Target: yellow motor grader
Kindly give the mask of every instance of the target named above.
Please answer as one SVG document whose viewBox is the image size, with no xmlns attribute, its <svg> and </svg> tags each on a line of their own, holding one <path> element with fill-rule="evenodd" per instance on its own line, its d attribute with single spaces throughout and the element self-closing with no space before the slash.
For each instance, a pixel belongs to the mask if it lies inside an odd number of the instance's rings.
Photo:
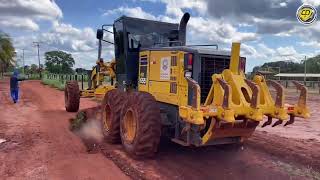
<svg viewBox="0 0 320 180">
<path fill-rule="evenodd" d="M 271 125 L 276 126 L 281 124 L 288 125 L 294 122 L 295 117 L 309 118 L 309 112 L 306 102 L 307 91 L 306 87 L 296 82 L 297 88 L 301 91 L 298 103 L 294 105 L 285 104 L 284 88 L 277 82 L 266 80 L 262 75 L 255 75 L 253 80 L 246 79 L 244 72 L 245 58 L 240 56 L 240 43 L 232 43 L 231 52 L 198 45 L 186 45 L 186 27 L 190 16 L 187 12 L 182 18 L 180 24 L 167 23 L 123 16 L 116 20 L 113 25 L 115 56 L 114 76 L 110 72 L 116 83 L 108 85 L 99 85 L 89 93 L 93 96 L 101 89 L 104 95 L 101 105 L 101 116 L 102 128 L 106 141 L 113 143 L 121 142 L 128 153 L 135 157 L 147 157 L 152 156 L 156 153 L 161 136 L 168 136 L 172 141 L 185 146 L 202 146 L 220 144 L 239 143 L 250 137 L 258 125 L 266 118 L 263 126 Z M 88 91 L 80 92 L 77 82 L 68 82 L 65 89 L 66 111 L 78 111 L 80 96 L 85 96 Z M 99 42 L 99 59 L 101 52 L 101 45 L 104 29 L 96 31 Z M 269 86 L 273 87 L 274 91 L 269 91 Z M 273 124 L 272 119 L 277 119 Z"/>
</svg>

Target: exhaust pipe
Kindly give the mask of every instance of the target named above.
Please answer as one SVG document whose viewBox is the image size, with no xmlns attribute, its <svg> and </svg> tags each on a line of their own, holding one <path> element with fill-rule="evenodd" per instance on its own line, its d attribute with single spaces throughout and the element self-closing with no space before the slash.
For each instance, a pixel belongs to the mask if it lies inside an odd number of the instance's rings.
<svg viewBox="0 0 320 180">
<path fill-rule="evenodd" d="M 182 18 L 179 25 L 179 41 L 180 41 L 182 46 L 185 46 L 186 44 L 186 27 L 188 22 L 190 18 L 190 14 L 189 13 L 185 13 Z"/>
</svg>

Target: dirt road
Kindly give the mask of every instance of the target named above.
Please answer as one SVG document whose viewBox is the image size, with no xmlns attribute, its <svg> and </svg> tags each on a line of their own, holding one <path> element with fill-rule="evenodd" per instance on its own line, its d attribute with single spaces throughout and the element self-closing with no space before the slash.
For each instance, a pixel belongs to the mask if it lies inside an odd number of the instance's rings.
<svg viewBox="0 0 320 180">
<path fill-rule="evenodd" d="M 8 81 L 0 80 L 0 137 L 8 141 L 0 144 L 0 179 L 66 179 L 70 180 L 77 179 L 129 179 L 112 161 L 106 158 L 101 154 L 88 154 L 87 149 L 78 137 L 68 130 L 69 123 L 68 119 L 74 116 L 74 113 L 69 113 L 65 112 L 64 107 L 63 92 L 41 85 L 39 81 L 26 81 L 21 83 L 21 101 L 17 104 L 13 104 L 9 96 L 8 86 Z M 83 100 L 80 108 L 88 108 L 96 104 L 88 100 Z"/>
<path fill-rule="evenodd" d="M 268 127 L 263 129 L 259 128 L 251 139 L 242 147 L 238 148 L 234 146 L 218 146 L 198 148 L 191 148 L 181 147 L 163 138 L 156 158 L 140 161 L 134 160 L 127 156 L 120 145 L 111 145 L 104 143 L 97 144 L 84 140 L 84 146 L 80 139 L 68 130 L 69 118 L 74 117 L 75 113 L 66 113 L 63 104 L 63 93 L 41 85 L 36 81 L 22 83 L 22 101 L 18 104 L 13 104 L 9 101 L 6 82 L 0 81 L 0 138 L 4 137 L 10 141 L 0 145 L 0 177 L 18 179 L 22 177 L 32 179 L 67 179 L 123 179 L 128 178 L 119 169 L 134 179 L 260 179 L 270 179 L 274 180 L 281 179 L 320 179 L 320 123 L 319 112 L 320 103 L 318 97 L 311 99 L 313 116 L 309 121 L 297 121 L 294 125 L 286 127 L 279 126 L 274 128 Z M 96 103 L 86 99 L 81 99 L 81 108 L 88 108 L 96 106 Z"/>
</svg>

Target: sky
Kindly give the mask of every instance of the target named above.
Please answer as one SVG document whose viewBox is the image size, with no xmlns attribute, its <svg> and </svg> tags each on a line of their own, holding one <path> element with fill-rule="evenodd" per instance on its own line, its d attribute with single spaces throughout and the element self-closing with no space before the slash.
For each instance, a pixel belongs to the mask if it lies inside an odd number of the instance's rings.
<svg viewBox="0 0 320 180">
<path fill-rule="evenodd" d="M 296 18 L 296 11 L 303 3 L 315 6 L 320 14 L 320 0 L 217 0 L 54 0 L 0 0 L 0 30 L 6 32 L 12 37 L 17 53 L 18 63 L 22 66 L 22 52 L 24 48 L 25 65 L 38 64 L 37 55 L 37 49 L 32 42 L 40 42 L 41 63 L 44 64 L 44 51 L 62 50 L 72 54 L 75 60 L 75 67 L 90 69 L 94 66 L 97 58 L 97 49 L 96 30 L 103 24 L 112 24 L 114 20 L 123 15 L 134 17 L 161 21 L 174 23 L 178 23 L 184 12 L 189 12 L 191 17 L 187 27 L 187 44 L 218 44 L 220 49 L 229 50 L 233 41 L 241 42 L 241 56 L 247 57 L 247 71 L 251 71 L 253 67 L 268 62 L 283 60 L 300 62 L 305 56 L 310 57 L 320 54 L 320 19 L 311 25 L 302 25 Z M 113 45 L 103 44 L 103 56 L 106 60 L 114 58 Z M 108 35 L 106 39 L 112 40 L 112 36 Z"/>
</svg>

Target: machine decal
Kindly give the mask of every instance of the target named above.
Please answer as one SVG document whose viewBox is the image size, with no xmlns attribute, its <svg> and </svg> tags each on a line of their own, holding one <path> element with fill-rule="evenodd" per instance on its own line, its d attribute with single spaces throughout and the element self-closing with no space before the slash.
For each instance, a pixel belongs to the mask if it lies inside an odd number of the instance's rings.
<svg viewBox="0 0 320 180">
<path fill-rule="evenodd" d="M 170 75 L 171 61 L 170 63 L 171 59 L 170 57 L 164 57 L 162 58 L 161 59 L 160 75 L 160 80 L 170 80 Z"/>
<path fill-rule="evenodd" d="M 144 84 L 145 86 L 147 79 L 148 71 L 147 69 L 148 65 L 148 61 L 147 57 L 144 57 L 140 59 L 140 71 L 139 82 L 140 84 Z"/>
</svg>

